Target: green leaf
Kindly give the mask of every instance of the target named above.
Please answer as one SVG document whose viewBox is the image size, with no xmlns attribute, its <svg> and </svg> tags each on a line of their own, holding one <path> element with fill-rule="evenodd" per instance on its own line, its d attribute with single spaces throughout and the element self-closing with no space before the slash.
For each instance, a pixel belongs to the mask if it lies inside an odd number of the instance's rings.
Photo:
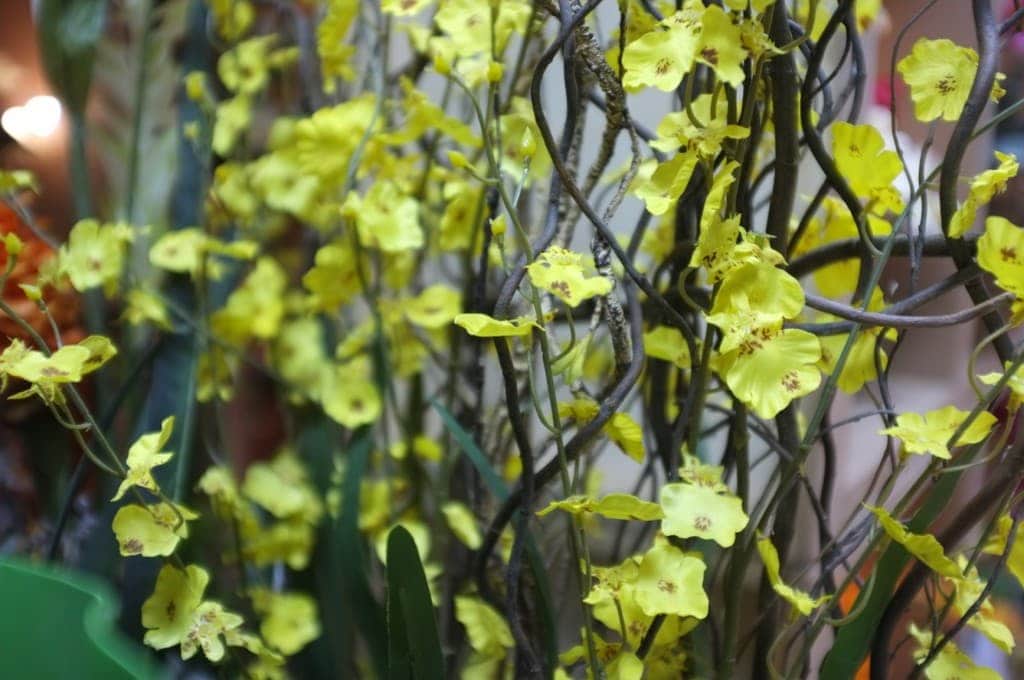
<svg viewBox="0 0 1024 680">
<path fill-rule="evenodd" d="M 868 653 L 879 623 L 910 556 L 902 546 L 893 541 L 884 552 L 875 567 L 873 588 L 862 590 L 852 609 L 863 608 L 857 618 L 838 629 L 834 644 L 826 655 L 820 670 L 820 677 L 841 679 L 852 678 Z M 926 503 L 906 525 L 909 531 L 922 534 L 946 506 L 962 471 L 941 475 Z M 861 599 L 866 597 L 866 601 L 861 604 Z"/>
<path fill-rule="evenodd" d="M 393 680 L 404 680 L 408 678 L 445 678 L 443 655 L 426 577 L 413 538 L 405 528 L 399 525 L 389 532 L 387 546 L 387 568 L 388 590 L 387 599 L 388 679 Z"/>
<path fill-rule="evenodd" d="M 35 14 L 40 52 L 47 76 L 55 90 L 73 116 L 81 116 L 84 112 L 91 81 L 97 43 L 103 33 L 108 0 L 39 0 Z"/>
<path fill-rule="evenodd" d="M 373 443 L 372 429 L 365 427 L 356 433 L 354 443 L 348 452 L 342 491 L 342 504 L 340 516 L 336 525 L 336 540 L 341 554 L 347 557 L 341 564 L 342 570 L 340 575 L 344 599 L 334 605 L 344 608 L 351 617 L 351 621 L 367 643 L 378 677 L 386 676 L 387 665 L 387 635 L 382 608 L 371 591 L 367 574 L 368 565 L 362 540 L 358 525 L 359 517 L 361 482 L 367 466 Z"/>
<path fill-rule="evenodd" d="M 538 605 L 544 630 L 546 666 L 550 669 L 558 668 L 558 653 L 551 593 L 543 561 L 532 534 L 526 533 L 526 555 L 535 580 L 539 600 Z M 461 426 L 450 411 L 438 401 L 431 400 L 431 404 L 440 416 L 462 451 L 470 460 L 481 476 L 493 495 L 502 501 L 508 498 L 509 492 L 506 484 L 487 459 L 468 432 Z"/>
<path fill-rule="evenodd" d="M 436 400 L 432 400 L 431 404 L 440 416 L 445 425 L 456 441 L 462 451 L 470 460 L 493 495 L 502 501 L 506 500 L 509 494 L 506 484 L 487 459 L 468 432 L 461 426 L 450 411 Z"/>
</svg>

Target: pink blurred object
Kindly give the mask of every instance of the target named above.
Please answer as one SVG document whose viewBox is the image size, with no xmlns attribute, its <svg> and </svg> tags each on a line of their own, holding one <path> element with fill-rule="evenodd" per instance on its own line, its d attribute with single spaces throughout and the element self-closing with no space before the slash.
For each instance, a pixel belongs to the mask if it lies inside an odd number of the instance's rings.
<svg viewBox="0 0 1024 680">
<path fill-rule="evenodd" d="M 888 109 L 892 103 L 890 88 L 891 79 L 881 74 L 876 80 L 874 84 L 873 100 L 875 105 Z"/>
<path fill-rule="evenodd" d="M 1009 42 L 1010 47 L 1013 52 L 1017 54 L 1024 54 L 1024 32 L 1016 32 L 1012 37 Z"/>
</svg>

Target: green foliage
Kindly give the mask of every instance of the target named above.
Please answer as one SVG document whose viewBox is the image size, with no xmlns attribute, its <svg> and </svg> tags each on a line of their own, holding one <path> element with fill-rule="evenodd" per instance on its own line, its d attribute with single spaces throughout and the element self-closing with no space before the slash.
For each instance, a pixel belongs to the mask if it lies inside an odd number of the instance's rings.
<svg viewBox="0 0 1024 680">
<path fill-rule="evenodd" d="M 413 678 L 441 678 L 445 676 L 442 648 L 437 629 L 434 611 L 428 586 L 413 538 L 403 526 L 397 526 L 388 534 L 387 551 L 387 575 L 388 679 L 398 680 Z"/>
</svg>

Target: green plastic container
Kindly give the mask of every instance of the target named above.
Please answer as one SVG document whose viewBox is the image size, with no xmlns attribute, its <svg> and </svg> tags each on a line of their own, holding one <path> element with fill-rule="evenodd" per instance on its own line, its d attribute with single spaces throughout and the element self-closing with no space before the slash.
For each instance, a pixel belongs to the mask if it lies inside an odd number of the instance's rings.
<svg viewBox="0 0 1024 680">
<path fill-rule="evenodd" d="M 88 575 L 11 557 L 0 557 L 0 677 L 7 680 L 94 679 L 161 678 L 162 674 L 153 663 L 144 649 L 121 635 L 116 628 L 118 606 L 116 598 L 105 584 Z"/>
</svg>

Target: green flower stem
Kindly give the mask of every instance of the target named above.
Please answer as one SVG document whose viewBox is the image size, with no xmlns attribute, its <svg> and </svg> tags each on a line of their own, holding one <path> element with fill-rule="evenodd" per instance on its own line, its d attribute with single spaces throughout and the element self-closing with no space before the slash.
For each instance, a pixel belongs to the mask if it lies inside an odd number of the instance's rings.
<svg viewBox="0 0 1024 680">
<path fill-rule="evenodd" d="M 126 469 L 102 431 L 98 426 L 80 394 L 71 383 L 64 386 L 66 392 L 71 398 L 72 402 L 86 420 L 93 431 L 98 440 L 114 462 L 114 467 L 120 472 L 112 472 L 116 476 L 125 477 Z M 48 345 L 38 332 L 10 307 L 4 300 L 0 297 L 0 310 L 14 321 L 33 341 L 42 353 L 48 357 L 53 355 Z M 110 468 L 102 466 L 106 470 Z"/>
</svg>

